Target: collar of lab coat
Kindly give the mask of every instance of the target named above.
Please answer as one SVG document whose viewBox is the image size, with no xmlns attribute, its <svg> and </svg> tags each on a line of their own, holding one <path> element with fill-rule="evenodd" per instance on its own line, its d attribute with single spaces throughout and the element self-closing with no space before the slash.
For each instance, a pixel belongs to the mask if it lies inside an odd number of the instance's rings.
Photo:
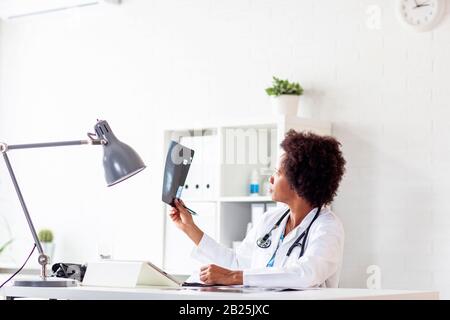
<svg viewBox="0 0 450 320">
<path fill-rule="evenodd" d="M 313 219 L 318 209 L 319 208 L 313 208 L 304 218 L 298 226 L 291 230 L 288 235 L 284 238 L 283 243 L 288 243 L 294 238 L 296 239 L 309 225 Z M 285 231 L 286 224 L 288 220 L 288 216 L 292 213 L 290 212 L 283 220 L 283 222 L 281 223 L 279 228 L 277 228 L 275 236 L 278 236 L 274 239 L 280 240 L 281 232 Z M 284 210 L 283 213 L 285 212 Z"/>
</svg>

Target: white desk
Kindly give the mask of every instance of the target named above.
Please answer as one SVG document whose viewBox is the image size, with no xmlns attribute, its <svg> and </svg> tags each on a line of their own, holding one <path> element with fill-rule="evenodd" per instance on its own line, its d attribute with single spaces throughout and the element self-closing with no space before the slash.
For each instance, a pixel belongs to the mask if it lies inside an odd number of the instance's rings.
<svg viewBox="0 0 450 320">
<path fill-rule="evenodd" d="M 439 299 L 439 293 L 434 291 L 379 290 L 359 289 L 316 289 L 301 291 L 277 292 L 209 292 L 210 288 L 186 289 L 179 290 L 156 288 L 137 288 L 133 289 L 123 288 L 89 287 L 85 287 L 81 286 L 72 288 L 34 288 L 6 286 L 0 290 L 0 295 L 8 297 L 19 297 L 53 299 L 90 300 L 126 300 L 130 299 L 135 300 L 302 300 L 347 299 L 408 299 L 435 300 Z"/>
</svg>

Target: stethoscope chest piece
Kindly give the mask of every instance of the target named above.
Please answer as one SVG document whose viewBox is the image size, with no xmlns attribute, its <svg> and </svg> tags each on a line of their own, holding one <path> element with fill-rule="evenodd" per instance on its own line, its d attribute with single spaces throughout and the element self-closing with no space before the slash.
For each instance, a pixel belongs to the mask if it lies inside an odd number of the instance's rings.
<svg viewBox="0 0 450 320">
<path fill-rule="evenodd" d="M 261 248 L 265 248 L 263 249 L 270 247 L 271 243 L 271 239 L 265 239 L 263 238 L 265 237 L 261 238 L 257 240 L 257 245 Z"/>
</svg>

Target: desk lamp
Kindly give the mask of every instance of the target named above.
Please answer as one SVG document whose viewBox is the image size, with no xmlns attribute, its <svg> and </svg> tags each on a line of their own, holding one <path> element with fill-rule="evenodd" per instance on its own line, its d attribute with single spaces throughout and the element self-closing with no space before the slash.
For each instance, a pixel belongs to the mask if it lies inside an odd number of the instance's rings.
<svg viewBox="0 0 450 320">
<path fill-rule="evenodd" d="M 136 174 L 144 169 L 145 165 L 140 157 L 131 147 L 117 139 L 106 120 L 97 120 L 95 127 L 95 134 L 88 133 L 89 140 L 64 141 L 60 142 L 38 143 L 14 145 L 8 145 L 4 143 L 0 143 L 0 151 L 2 154 L 27 221 L 35 243 L 39 253 L 38 261 L 41 266 L 41 280 L 15 280 L 14 286 L 41 287 L 61 287 L 76 286 L 77 282 L 72 280 L 49 278 L 47 275 L 46 266 L 49 262 L 49 258 L 44 252 L 33 224 L 7 154 L 8 151 L 16 149 L 42 148 L 49 147 L 69 146 L 89 144 L 90 145 L 99 145 L 103 147 L 103 165 L 105 172 L 105 178 L 108 187 L 116 184 Z"/>
</svg>

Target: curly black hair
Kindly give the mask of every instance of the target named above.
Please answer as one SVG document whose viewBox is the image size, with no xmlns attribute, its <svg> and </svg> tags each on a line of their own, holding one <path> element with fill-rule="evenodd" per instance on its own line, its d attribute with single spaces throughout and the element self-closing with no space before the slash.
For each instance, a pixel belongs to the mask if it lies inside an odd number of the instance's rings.
<svg viewBox="0 0 450 320">
<path fill-rule="evenodd" d="M 294 130 L 289 130 L 286 134 L 285 138 L 280 145 L 286 153 L 282 159 L 281 168 L 291 187 L 298 195 L 306 200 L 313 206 L 320 206 L 329 204 L 336 195 L 339 184 L 345 171 L 345 166 L 346 162 L 340 149 L 341 144 L 334 138 L 330 136 L 321 136 L 308 132 L 297 132 Z"/>
</svg>

